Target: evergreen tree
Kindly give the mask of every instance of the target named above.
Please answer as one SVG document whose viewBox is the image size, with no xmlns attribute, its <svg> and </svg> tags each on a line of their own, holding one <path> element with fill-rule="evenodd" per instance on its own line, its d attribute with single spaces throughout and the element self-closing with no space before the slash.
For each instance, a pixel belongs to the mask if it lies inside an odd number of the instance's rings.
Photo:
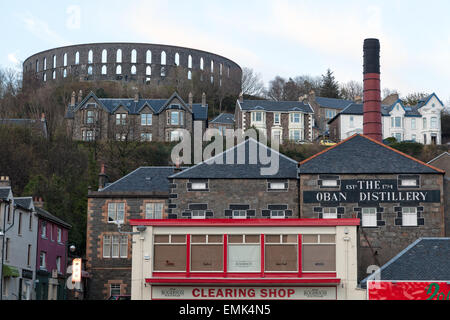
<svg viewBox="0 0 450 320">
<path fill-rule="evenodd" d="M 322 75 L 322 81 L 320 89 L 320 97 L 336 98 L 340 98 L 340 94 L 339 85 L 337 81 L 336 81 L 332 71 L 328 69 L 325 75 Z"/>
</svg>

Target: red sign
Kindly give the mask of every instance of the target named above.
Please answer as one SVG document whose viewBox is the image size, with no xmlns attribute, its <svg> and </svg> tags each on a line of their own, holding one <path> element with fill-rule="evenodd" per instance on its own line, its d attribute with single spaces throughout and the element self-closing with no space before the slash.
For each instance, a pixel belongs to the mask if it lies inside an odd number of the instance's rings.
<svg viewBox="0 0 450 320">
<path fill-rule="evenodd" d="M 390 281 L 368 281 L 368 300 L 450 300 L 450 282 L 435 281 L 437 282 L 401 281 L 394 282 Z"/>
</svg>

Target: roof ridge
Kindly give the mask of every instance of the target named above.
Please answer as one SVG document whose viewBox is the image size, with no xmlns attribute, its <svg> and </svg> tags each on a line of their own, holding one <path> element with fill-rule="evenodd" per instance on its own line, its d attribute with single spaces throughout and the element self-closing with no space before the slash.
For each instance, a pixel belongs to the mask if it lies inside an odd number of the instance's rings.
<svg viewBox="0 0 450 320">
<path fill-rule="evenodd" d="M 431 160 L 427 162 L 429 164 L 434 161 L 438 159 L 444 155 L 446 154 L 450 156 L 450 153 L 446 151 L 442 153 L 436 157 Z"/>
</svg>

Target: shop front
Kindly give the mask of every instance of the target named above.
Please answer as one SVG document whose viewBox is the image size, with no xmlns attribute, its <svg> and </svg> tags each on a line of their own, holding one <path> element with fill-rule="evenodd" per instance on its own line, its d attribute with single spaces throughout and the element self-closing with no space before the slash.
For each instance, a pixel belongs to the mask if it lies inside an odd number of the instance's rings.
<svg viewBox="0 0 450 320">
<path fill-rule="evenodd" d="M 246 219 L 240 220 L 222 219 L 190 220 L 130 220 L 136 234 L 133 239 L 132 280 L 132 300 L 322 300 L 365 299 L 365 291 L 357 288 L 357 228 L 360 219 L 333 219 L 329 220 L 309 219 Z"/>
</svg>

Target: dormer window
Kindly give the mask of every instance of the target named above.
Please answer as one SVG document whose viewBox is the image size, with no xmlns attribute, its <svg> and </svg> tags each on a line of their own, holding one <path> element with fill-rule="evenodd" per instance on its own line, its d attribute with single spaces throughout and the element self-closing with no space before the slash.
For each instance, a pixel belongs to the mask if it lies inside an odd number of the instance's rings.
<svg viewBox="0 0 450 320">
<path fill-rule="evenodd" d="M 94 124 L 95 118 L 95 112 L 91 110 L 89 110 L 87 111 L 86 120 L 86 124 Z"/>
<path fill-rule="evenodd" d="M 127 114 L 116 114 L 116 125 L 126 125 Z"/>
<path fill-rule="evenodd" d="M 141 125 L 144 126 L 151 126 L 152 124 L 152 114 L 141 114 Z"/>
</svg>

